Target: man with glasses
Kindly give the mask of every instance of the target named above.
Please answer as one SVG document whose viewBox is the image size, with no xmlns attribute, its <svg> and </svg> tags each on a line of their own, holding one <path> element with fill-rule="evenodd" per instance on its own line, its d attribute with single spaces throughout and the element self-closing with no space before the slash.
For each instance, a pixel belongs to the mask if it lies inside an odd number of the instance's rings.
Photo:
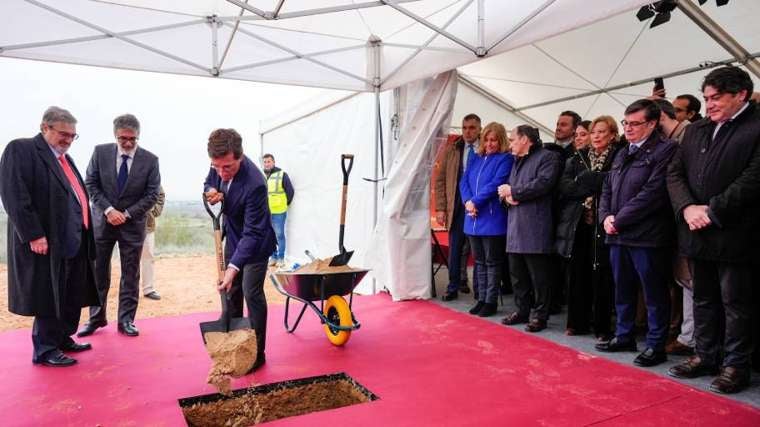
<svg viewBox="0 0 760 427">
<path fill-rule="evenodd" d="M 599 218 L 603 220 L 607 243 L 610 247 L 610 258 L 615 284 L 615 303 L 617 318 L 615 338 L 595 345 L 598 350 L 607 352 L 636 351 L 634 325 L 639 285 L 642 289 L 646 305 L 648 327 L 645 350 L 635 358 L 634 364 L 645 367 L 658 365 L 666 360 L 665 346 L 667 341 L 670 315 L 669 287 L 674 229 L 665 180 L 667 167 L 677 146 L 656 131 L 661 112 L 657 104 L 650 99 L 642 99 L 628 106 L 622 122 L 628 146 L 619 150 L 615 156 L 612 167 L 605 181 L 599 208 Z"/>
<path fill-rule="evenodd" d="M 140 123 L 131 113 L 114 118 L 113 127 L 116 143 L 104 144 L 95 147 L 87 172 L 86 184 L 93 203 L 93 221 L 97 254 L 95 273 L 101 303 L 100 307 L 91 307 L 89 321 L 77 335 L 81 337 L 91 335 L 99 328 L 107 325 L 106 310 L 111 278 L 111 259 L 114 247 L 118 242 L 121 267 L 117 331 L 124 335 L 132 337 L 138 336 L 139 332 L 134 323 L 139 297 L 139 271 L 142 248 L 146 234 L 146 214 L 157 202 L 160 186 L 159 159 L 152 153 L 138 146 Z"/>
<path fill-rule="evenodd" d="M 73 141 L 77 139 L 76 128 L 77 121 L 69 111 L 58 107 L 50 107 L 43 114 L 40 134 L 30 139 L 16 139 L 7 145 L 0 161 L 0 196 L 8 218 L 8 288 L 9 312 L 25 316 L 34 316 L 32 335 L 34 364 L 56 367 L 73 366 L 77 361 L 63 353 L 80 352 L 92 349 L 89 343 L 76 343 L 70 336 L 75 333 L 80 319 L 81 307 L 99 304 L 93 273 L 95 253 L 88 196 L 82 179 L 71 157 L 66 154 Z"/>
<path fill-rule="evenodd" d="M 228 311 L 231 318 L 243 316 L 243 299 L 248 307 L 250 326 L 256 331 L 257 345 L 257 358 L 250 371 L 256 370 L 265 363 L 265 354 L 267 315 L 267 304 L 263 286 L 268 264 L 268 259 L 276 247 L 277 241 L 272 224 L 268 201 L 267 183 L 263 174 L 249 158 L 243 154 L 242 137 L 233 129 L 217 129 L 209 135 L 207 149 L 211 162 L 211 166 L 204 184 L 204 192 L 208 203 L 214 204 L 224 201 L 222 212 L 226 239 L 224 252 L 226 268 L 223 281 L 216 286 L 220 293 L 230 293 L 229 306 L 225 295 L 221 297 L 223 311 Z"/>
</svg>

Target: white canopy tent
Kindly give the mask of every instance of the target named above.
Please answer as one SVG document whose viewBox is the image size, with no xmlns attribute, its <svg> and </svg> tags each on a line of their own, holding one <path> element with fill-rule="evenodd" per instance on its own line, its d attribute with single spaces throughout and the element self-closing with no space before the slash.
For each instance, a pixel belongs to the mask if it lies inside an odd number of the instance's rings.
<svg viewBox="0 0 760 427">
<path fill-rule="evenodd" d="M 0 30 L 1 56 L 220 78 L 301 85 L 375 93 L 331 104 L 343 107 L 339 115 L 321 108 L 318 115 L 305 114 L 308 124 L 327 114 L 336 122 L 353 121 L 352 130 L 344 134 L 334 132 L 328 145 L 323 138 L 309 138 L 326 127 L 303 129 L 295 134 L 306 136 L 317 151 L 364 149 L 365 156 L 351 182 L 366 178 L 354 203 L 361 221 L 355 236 L 347 229 L 347 240 L 361 247 L 380 211 L 376 204 L 382 199 L 383 167 L 392 168 L 396 146 L 388 142 L 381 153 L 380 140 L 394 141 L 389 117 L 400 112 L 392 96 L 381 101 L 382 92 L 459 67 L 459 95 L 451 121 L 456 124 L 467 111 L 484 112 L 484 119 L 501 121 L 510 126 L 526 121 L 540 127 L 544 138 L 550 139 L 557 113 L 570 108 L 589 118 L 602 113 L 620 116 L 625 104 L 650 92 L 652 77 L 665 76 L 668 94 L 696 93 L 705 68 L 736 61 L 758 76 L 760 39 L 753 26 L 760 15 L 760 3 L 755 0 L 732 0 L 728 6 L 717 8 L 712 0 L 699 7 L 696 0 L 672 0 L 678 9 L 672 12 L 672 21 L 653 29 L 636 19 L 635 12 L 647 0 L 381 0 L 6 0 L 0 3 L 0 13 L 9 18 Z M 320 156 L 309 157 L 309 149 L 300 148 L 302 173 L 329 167 Z M 334 218 L 332 199 L 316 197 L 308 210 Z M 270 132 L 272 143 L 286 139 L 288 126 L 278 126 Z M 328 247 L 323 235 L 313 245 Z M 375 118 L 383 117 L 384 133 Z M 411 141 L 396 141 L 399 147 Z"/>
</svg>

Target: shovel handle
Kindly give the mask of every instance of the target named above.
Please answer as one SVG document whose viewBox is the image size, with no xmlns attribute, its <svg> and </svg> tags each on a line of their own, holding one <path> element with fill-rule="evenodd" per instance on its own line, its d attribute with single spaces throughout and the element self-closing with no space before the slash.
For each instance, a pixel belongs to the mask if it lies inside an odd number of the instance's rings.
<svg viewBox="0 0 760 427">
<path fill-rule="evenodd" d="M 214 239 L 216 256 L 217 272 L 217 283 L 221 283 L 224 279 L 225 265 L 223 256 L 222 241 L 222 234 L 221 230 L 217 229 L 214 232 Z"/>
<path fill-rule="evenodd" d="M 345 218 L 346 214 L 348 181 L 349 175 L 353 166 L 354 156 L 353 154 L 341 154 L 341 165 L 343 176 L 343 178 L 340 218 L 339 241 L 339 249 L 341 253 L 345 253 L 344 243 Z M 348 159 L 348 166 L 345 164 Z"/>
</svg>

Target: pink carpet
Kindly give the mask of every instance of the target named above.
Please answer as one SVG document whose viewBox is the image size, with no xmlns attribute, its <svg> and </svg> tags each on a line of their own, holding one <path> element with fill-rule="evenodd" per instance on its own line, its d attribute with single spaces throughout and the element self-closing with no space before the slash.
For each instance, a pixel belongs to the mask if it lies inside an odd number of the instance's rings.
<svg viewBox="0 0 760 427">
<path fill-rule="evenodd" d="M 630 367 L 585 354 L 516 331 L 422 301 L 394 303 L 385 295 L 355 298 L 354 313 L 362 325 L 344 348 L 333 347 L 326 339 L 314 313 L 308 312 L 295 334 L 286 334 L 282 326 L 283 307 L 271 306 L 266 365 L 254 375 L 236 380 L 235 389 L 254 383 L 266 383 L 344 371 L 381 398 L 374 402 L 281 420 L 269 425 L 320 425 L 393 426 L 590 425 L 707 425 L 760 426 L 760 410 Z M 209 364 L 197 326 L 198 322 L 216 318 L 209 313 L 138 321 L 141 337 L 131 339 L 117 334 L 112 324 L 89 338 L 95 349 L 78 355 L 79 365 L 64 369 L 33 366 L 31 362 L 31 341 L 29 329 L 0 334 L 0 352 L 4 356 L 0 372 L 0 424 L 4 426 L 176 426 L 185 424 L 176 399 L 214 392 L 204 381 Z"/>
</svg>

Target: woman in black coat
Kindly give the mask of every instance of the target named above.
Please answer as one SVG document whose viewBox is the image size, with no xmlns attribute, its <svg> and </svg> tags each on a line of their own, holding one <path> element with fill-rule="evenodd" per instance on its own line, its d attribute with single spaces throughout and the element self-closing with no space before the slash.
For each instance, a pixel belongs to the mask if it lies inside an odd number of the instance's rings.
<svg viewBox="0 0 760 427">
<path fill-rule="evenodd" d="M 600 116 L 591 123 L 591 143 L 589 147 L 575 152 L 567 161 L 559 186 L 560 215 L 556 232 L 556 250 L 559 255 L 569 260 L 568 313 L 566 335 L 588 334 L 593 329 L 598 338 L 607 338 L 611 333 L 612 294 L 613 283 L 603 231 L 597 217 L 597 206 L 604 179 L 611 166 L 617 148 L 618 126 L 611 116 Z"/>
</svg>

